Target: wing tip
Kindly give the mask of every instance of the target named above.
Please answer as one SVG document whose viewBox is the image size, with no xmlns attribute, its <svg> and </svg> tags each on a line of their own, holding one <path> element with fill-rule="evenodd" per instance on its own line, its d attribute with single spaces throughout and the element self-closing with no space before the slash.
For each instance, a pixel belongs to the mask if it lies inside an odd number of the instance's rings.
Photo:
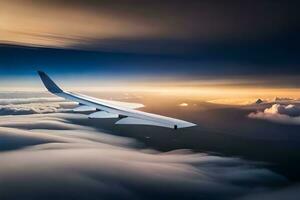
<svg viewBox="0 0 300 200">
<path fill-rule="evenodd" d="M 37 72 L 41 79 L 44 85 L 47 89 L 49 92 L 54 93 L 61 93 L 64 91 L 58 87 L 54 82 L 45 72 L 38 70 Z"/>
<path fill-rule="evenodd" d="M 178 124 L 174 126 L 174 130 L 175 129 L 187 128 L 196 126 L 198 125 L 190 122 L 187 122 L 183 124 Z"/>
<path fill-rule="evenodd" d="M 37 73 L 40 75 L 44 73 L 43 71 L 39 70 L 37 70 Z"/>
<path fill-rule="evenodd" d="M 43 77 L 47 76 L 47 75 L 44 71 L 38 70 L 37 71 L 38 75 L 42 78 Z"/>
</svg>

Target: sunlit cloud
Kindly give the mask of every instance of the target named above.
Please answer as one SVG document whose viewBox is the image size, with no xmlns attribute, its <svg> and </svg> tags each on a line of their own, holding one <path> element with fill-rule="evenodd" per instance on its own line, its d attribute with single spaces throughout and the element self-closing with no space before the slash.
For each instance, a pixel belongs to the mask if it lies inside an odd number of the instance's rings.
<svg viewBox="0 0 300 200">
<path fill-rule="evenodd" d="M 36 103 L 54 102 L 61 102 L 66 101 L 62 98 L 56 97 L 35 97 L 31 98 L 32 97 L 28 98 L 14 98 L 0 99 L 0 105 L 4 105 L 17 104 Z"/>
<path fill-rule="evenodd" d="M 182 107 L 187 107 L 188 105 L 188 103 L 182 103 L 178 105 Z"/>
<path fill-rule="evenodd" d="M 249 105 L 253 104 L 258 100 L 252 97 L 245 98 L 244 96 L 244 98 L 238 97 L 239 98 L 235 97 L 230 97 L 232 98 L 224 98 L 209 100 L 207 102 L 216 104 L 233 105 Z"/>
<path fill-rule="evenodd" d="M 295 105 L 289 104 L 290 105 L 273 104 L 270 108 L 266 108 L 264 111 L 260 111 L 254 112 L 249 114 L 248 117 L 255 119 L 259 119 L 266 120 L 277 123 L 287 124 L 300 125 L 300 109 L 299 105 Z"/>
<path fill-rule="evenodd" d="M 61 98 L 52 97 L 48 97 L 32 98 L 28 97 L 30 98 L 14 98 L 0 99 L 0 115 L 16 115 L 33 114 L 48 113 L 61 112 L 65 112 L 69 110 L 67 109 L 62 109 L 61 106 L 71 106 L 78 105 L 72 102 L 68 102 Z"/>
</svg>

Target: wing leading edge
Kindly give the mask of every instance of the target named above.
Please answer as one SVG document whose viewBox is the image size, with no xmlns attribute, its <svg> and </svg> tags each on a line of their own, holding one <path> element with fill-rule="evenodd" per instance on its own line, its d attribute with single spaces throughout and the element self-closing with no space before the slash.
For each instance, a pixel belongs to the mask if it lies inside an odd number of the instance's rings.
<svg viewBox="0 0 300 200">
<path fill-rule="evenodd" d="M 144 106 L 141 104 L 130 103 L 98 99 L 84 95 L 71 92 L 64 91 L 55 84 L 45 72 L 37 71 L 43 83 L 48 91 L 58 96 L 66 99 L 72 101 L 77 102 L 82 106 L 86 106 L 86 108 L 93 108 L 97 111 L 89 116 L 91 118 L 119 118 L 121 119 L 115 123 L 118 124 L 146 125 L 158 126 L 177 129 L 178 128 L 184 128 L 189 127 L 197 125 L 195 124 L 181 120 L 150 113 L 145 112 L 133 109 L 139 108 Z"/>
</svg>

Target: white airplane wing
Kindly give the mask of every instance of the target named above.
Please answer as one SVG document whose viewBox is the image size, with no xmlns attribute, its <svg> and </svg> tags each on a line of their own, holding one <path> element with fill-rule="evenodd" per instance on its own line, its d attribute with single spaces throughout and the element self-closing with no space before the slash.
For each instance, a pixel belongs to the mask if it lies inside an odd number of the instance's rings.
<svg viewBox="0 0 300 200">
<path fill-rule="evenodd" d="M 60 97 L 79 103 L 79 107 L 75 108 L 74 111 L 96 111 L 88 116 L 91 118 L 119 118 L 116 124 L 148 125 L 157 126 L 171 128 L 175 129 L 180 128 L 184 128 L 189 127 L 197 125 L 195 124 L 181 120 L 141 111 L 134 109 L 142 107 L 144 106 L 142 104 L 122 102 L 106 100 L 102 99 L 98 99 L 84 95 L 71 92 L 64 91 L 60 88 L 50 79 L 48 75 L 43 72 L 37 71 L 41 79 L 48 91 Z"/>
</svg>

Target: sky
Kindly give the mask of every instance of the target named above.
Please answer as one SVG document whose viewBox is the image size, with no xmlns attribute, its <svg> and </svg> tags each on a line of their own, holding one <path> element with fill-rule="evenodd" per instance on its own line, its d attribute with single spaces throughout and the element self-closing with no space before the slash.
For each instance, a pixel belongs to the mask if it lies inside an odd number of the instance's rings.
<svg viewBox="0 0 300 200">
<path fill-rule="evenodd" d="M 13 0 L 9 1 L 1 0 L 0 5 L 0 66 L 2 90 L 10 86 L 14 88 L 23 87 L 36 87 L 37 80 L 35 70 L 43 70 L 54 76 L 65 80 L 67 86 L 80 86 L 78 79 L 90 86 L 124 86 L 141 84 L 150 87 L 159 85 L 168 86 L 219 87 L 278 88 L 298 88 L 300 84 L 299 79 L 300 70 L 298 54 L 299 50 L 299 23 L 300 15 L 298 11 L 299 5 L 296 1 L 228 1 L 224 2 L 214 1 L 170 1 L 122 0 L 108 1 L 82 0 L 55 1 L 39 0 L 23 1 Z"/>
</svg>

